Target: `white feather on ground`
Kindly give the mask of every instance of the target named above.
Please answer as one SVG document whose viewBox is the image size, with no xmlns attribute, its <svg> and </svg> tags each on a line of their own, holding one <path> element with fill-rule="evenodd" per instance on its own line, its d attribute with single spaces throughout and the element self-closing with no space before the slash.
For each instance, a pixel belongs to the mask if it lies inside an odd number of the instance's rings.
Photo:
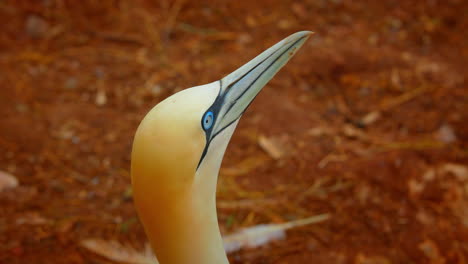
<svg viewBox="0 0 468 264">
<path fill-rule="evenodd" d="M 266 244 L 272 241 L 281 240 L 286 238 L 286 230 L 296 227 L 303 226 L 309 224 L 321 222 L 326 220 L 329 218 L 329 214 L 322 214 L 316 216 L 280 224 L 262 224 L 247 228 L 242 229 L 232 234 L 223 237 L 224 247 L 227 253 L 235 252 L 243 248 L 255 248 Z"/>
<path fill-rule="evenodd" d="M 242 229 L 232 234 L 223 237 L 224 248 L 228 254 L 239 250 L 243 248 L 253 248 L 268 244 L 269 242 L 284 239 L 286 238 L 286 231 L 292 228 L 325 221 L 330 217 L 327 213 L 311 217 L 279 224 L 264 224 Z M 116 241 L 107 241 L 100 239 L 86 239 L 80 242 L 81 246 L 98 255 L 119 263 L 138 264 L 159 264 L 156 258 L 151 252 L 149 246 L 146 247 L 145 252 L 141 252 L 131 247 L 124 246 Z"/>
</svg>

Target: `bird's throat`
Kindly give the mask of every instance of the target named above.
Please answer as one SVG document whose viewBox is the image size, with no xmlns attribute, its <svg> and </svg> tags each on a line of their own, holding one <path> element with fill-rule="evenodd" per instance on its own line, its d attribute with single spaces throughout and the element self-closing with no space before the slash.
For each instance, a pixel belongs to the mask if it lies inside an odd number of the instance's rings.
<svg viewBox="0 0 468 264">
<path fill-rule="evenodd" d="M 190 197 L 186 196 L 178 204 L 174 204 L 172 208 L 165 208 L 162 210 L 153 210 L 157 215 L 144 217 L 147 219 L 152 218 L 159 218 L 156 224 L 146 224 L 145 228 L 153 248 L 160 263 L 163 264 L 175 264 L 192 263 L 196 264 L 217 263 L 228 263 L 228 261 L 223 247 L 222 240 L 218 226 L 216 211 L 214 202 L 206 201 L 197 197 Z"/>
<path fill-rule="evenodd" d="M 184 264 L 188 263 L 199 264 L 221 264 L 229 263 L 224 248 L 218 224 L 216 206 L 216 188 L 219 170 L 227 146 L 237 124 L 237 120 L 213 139 L 210 143 L 206 157 L 197 170 L 190 184 L 184 187 L 172 190 L 162 189 L 153 189 L 158 184 L 154 182 L 155 177 L 151 174 L 151 170 L 144 170 L 137 166 L 132 168 L 134 191 L 134 197 L 139 215 L 151 244 L 155 252 L 160 264 Z"/>
</svg>

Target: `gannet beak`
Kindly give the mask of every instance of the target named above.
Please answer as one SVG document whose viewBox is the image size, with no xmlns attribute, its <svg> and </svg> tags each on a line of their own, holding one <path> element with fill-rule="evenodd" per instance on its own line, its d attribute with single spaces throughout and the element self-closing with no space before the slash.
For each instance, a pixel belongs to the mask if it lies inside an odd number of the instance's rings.
<svg viewBox="0 0 468 264">
<path fill-rule="evenodd" d="M 276 44 L 230 74 L 220 80 L 220 93 L 212 106 L 207 111 L 215 113 L 214 125 L 207 135 L 209 141 L 228 126 L 238 120 L 261 90 L 288 61 L 303 44 L 313 32 L 308 31 L 302 31 L 291 35 Z"/>
<path fill-rule="evenodd" d="M 220 88 L 219 93 L 212 105 L 208 108 L 203 116 L 201 125 L 205 131 L 206 135 L 206 145 L 198 165 L 199 166 L 207 152 L 211 141 L 217 135 L 240 119 L 242 115 L 260 91 L 287 62 L 304 43 L 313 32 L 307 31 L 302 31 L 291 35 L 274 45 L 241 67 L 219 81 Z"/>
</svg>

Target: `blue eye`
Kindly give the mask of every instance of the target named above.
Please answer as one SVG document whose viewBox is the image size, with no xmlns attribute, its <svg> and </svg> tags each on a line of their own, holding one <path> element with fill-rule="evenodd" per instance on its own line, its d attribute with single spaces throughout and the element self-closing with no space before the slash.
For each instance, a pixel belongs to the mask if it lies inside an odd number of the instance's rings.
<svg viewBox="0 0 468 264">
<path fill-rule="evenodd" d="M 214 115 L 212 111 L 208 111 L 210 112 L 206 112 L 203 118 L 202 124 L 204 129 L 207 130 L 211 128 L 213 124 L 214 120 Z"/>
</svg>

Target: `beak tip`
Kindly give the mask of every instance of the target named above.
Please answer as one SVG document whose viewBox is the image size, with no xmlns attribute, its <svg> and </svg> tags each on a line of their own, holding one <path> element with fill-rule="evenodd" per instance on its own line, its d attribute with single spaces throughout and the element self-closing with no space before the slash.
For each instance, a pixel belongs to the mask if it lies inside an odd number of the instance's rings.
<svg viewBox="0 0 468 264">
<path fill-rule="evenodd" d="M 294 42 L 298 40 L 302 39 L 301 44 L 296 47 L 300 47 L 314 32 L 310 31 L 300 31 L 291 35 L 287 38 L 285 40 L 286 43 L 290 42 Z"/>
<path fill-rule="evenodd" d="M 292 35 L 297 35 L 295 34 L 302 36 L 309 36 L 315 33 L 316 32 L 306 30 L 297 32 L 296 33 Z"/>
<path fill-rule="evenodd" d="M 289 58 L 293 56 L 296 52 L 305 42 L 314 32 L 310 31 L 299 31 L 289 36 L 287 42 L 294 42 L 299 40 L 299 41 L 292 49 L 288 54 L 288 56 Z"/>
</svg>

